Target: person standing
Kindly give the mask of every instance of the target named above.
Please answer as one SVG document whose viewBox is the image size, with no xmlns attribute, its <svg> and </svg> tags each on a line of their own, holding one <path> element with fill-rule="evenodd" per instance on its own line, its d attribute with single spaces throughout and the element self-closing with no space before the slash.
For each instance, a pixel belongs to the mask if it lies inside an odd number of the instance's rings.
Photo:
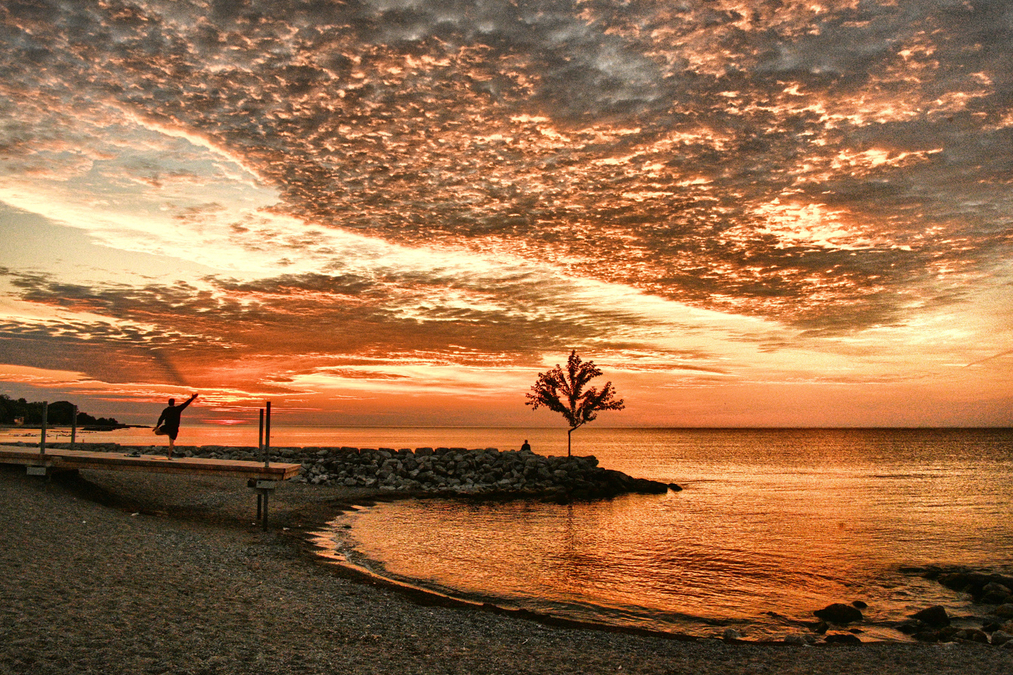
<svg viewBox="0 0 1013 675">
<path fill-rule="evenodd" d="M 155 433 L 161 435 L 166 435 L 169 439 L 169 443 L 167 451 L 167 459 L 172 460 L 174 449 L 174 442 L 178 435 L 182 411 L 194 401 L 199 396 L 196 392 L 187 401 L 177 407 L 175 404 L 175 399 L 169 398 L 168 405 L 162 412 L 155 427 Z"/>
</svg>

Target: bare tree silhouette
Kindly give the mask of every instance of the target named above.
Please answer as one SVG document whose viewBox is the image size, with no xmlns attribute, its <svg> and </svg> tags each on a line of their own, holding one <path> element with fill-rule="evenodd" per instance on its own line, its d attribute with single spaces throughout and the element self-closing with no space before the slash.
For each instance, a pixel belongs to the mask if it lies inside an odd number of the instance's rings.
<svg viewBox="0 0 1013 675">
<path fill-rule="evenodd" d="M 624 400 L 615 398 L 616 391 L 609 381 L 599 390 L 594 387 L 584 388 L 592 379 L 602 375 L 602 371 L 596 367 L 592 361 L 583 362 L 576 352 L 572 349 L 565 371 L 557 364 L 552 370 L 539 374 L 536 382 L 526 396 L 526 405 L 530 405 L 534 411 L 543 405 L 563 415 L 570 426 L 568 433 L 568 456 L 571 456 L 571 436 L 573 431 L 583 425 L 596 419 L 598 412 L 606 410 L 623 410 Z"/>
</svg>

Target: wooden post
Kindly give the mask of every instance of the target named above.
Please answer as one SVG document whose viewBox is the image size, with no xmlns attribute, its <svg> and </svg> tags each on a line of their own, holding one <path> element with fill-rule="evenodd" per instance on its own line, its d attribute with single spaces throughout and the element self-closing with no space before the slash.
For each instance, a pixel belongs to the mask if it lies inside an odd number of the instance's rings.
<svg viewBox="0 0 1013 675">
<path fill-rule="evenodd" d="M 46 437 L 48 421 L 48 401 L 44 401 L 42 405 L 42 419 L 41 426 L 40 449 L 40 454 L 45 454 L 46 444 Z"/>
<path fill-rule="evenodd" d="M 265 424 L 264 447 L 264 467 L 269 468 L 270 442 L 271 414 L 271 402 L 267 400 L 266 405 Z M 266 510 L 266 502 L 265 504 L 265 512 Z"/>
<path fill-rule="evenodd" d="M 72 419 L 71 440 L 70 444 L 71 446 L 71 450 L 75 450 L 76 438 L 77 423 L 78 409 L 78 405 L 73 405 Z"/>
<path fill-rule="evenodd" d="M 262 460 L 264 456 L 264 410 L 262 407 L 259 411 L 259 420 L 258 443 L 258 451 Z"/>
</svg>

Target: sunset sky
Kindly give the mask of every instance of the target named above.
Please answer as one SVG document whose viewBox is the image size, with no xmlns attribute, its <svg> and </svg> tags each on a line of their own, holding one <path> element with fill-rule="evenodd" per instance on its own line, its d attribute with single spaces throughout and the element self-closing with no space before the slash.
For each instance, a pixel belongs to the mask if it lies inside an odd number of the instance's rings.
<svg viewBox="0 0 1013 675">
<path fill-rule="evenodd" d="M 458 0 L 57 2 L 6 0 L 0 5 L 0 393 L 37 400 L 72 399 L 88 412 L 151 423 L 167 397 L 201 392 L 192 421 L 246 418 L 268 398 L 285 421 L 349 425 L 560 425 L 562 417 L 523 405 L 538 373 L 565 361 L 571 348 L 600 366 L 626 403 L 625 411 L 602 413 L 600 426 L 1013 426 L 1013 4 L 1007 0 L 783 1 L 705 0 L 475 1 Z"/>
</svg>

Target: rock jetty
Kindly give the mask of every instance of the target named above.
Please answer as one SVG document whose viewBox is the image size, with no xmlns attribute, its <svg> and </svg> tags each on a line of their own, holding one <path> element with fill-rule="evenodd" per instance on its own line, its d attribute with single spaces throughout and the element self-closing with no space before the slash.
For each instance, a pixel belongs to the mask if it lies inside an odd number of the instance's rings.
<svg viewBox="0 0 1013 675">
<path fill-rule="evenodd" d="M 901 631 L 911 635 L 918 641 L 929 642 L 973 641 L 1013 648 L 1013 577 L 989 572 L 983 572 L 957 567 L 934 567 L 923 571 L 922 576 L 935 581 L 952 590 L 969 595 L 973 603 L 984 609 L 984 616 L 980 618 L 981 628 L 954 626 L 945 608 L 937 605 L 924 609 L 910 616 L 910 620 L 900 626 Z"/>
<path fill-rule="evenodd" d="M 663 494 L 670 490 L 680 490 L 680 486 L 633 477 L 618 471 L 601 468 L 594 456 L 579 457 L 545 456 L 528 451 L 501 451 L 495 448 L 472 449 L 447 447 L 406 449 L 338 447 L 272 447 L 271 461 L 302 463 L 302 474 L 293 480 L 316 484 L 372 489 L 385 493 L 408 496 L 465 496 L 489 498 L 509 498 L 532 497 L 564 501 L 609 498 L 628 493 Z M 259 449 L 251 447 L 209 446 L 177 446 L 176 450 L 184 456 L 255 461 L 261 460 Z M 111 444 L 78 444 L 77 448 L 95 451 L 127 452 L 136 448 Z M 160 446 L 141 446 L 141 452 L 147 454 L 164 454 L 165 448 Z M 66 444 L 51 444 L 52 447 L 66 447 Z"/>
</svg>

